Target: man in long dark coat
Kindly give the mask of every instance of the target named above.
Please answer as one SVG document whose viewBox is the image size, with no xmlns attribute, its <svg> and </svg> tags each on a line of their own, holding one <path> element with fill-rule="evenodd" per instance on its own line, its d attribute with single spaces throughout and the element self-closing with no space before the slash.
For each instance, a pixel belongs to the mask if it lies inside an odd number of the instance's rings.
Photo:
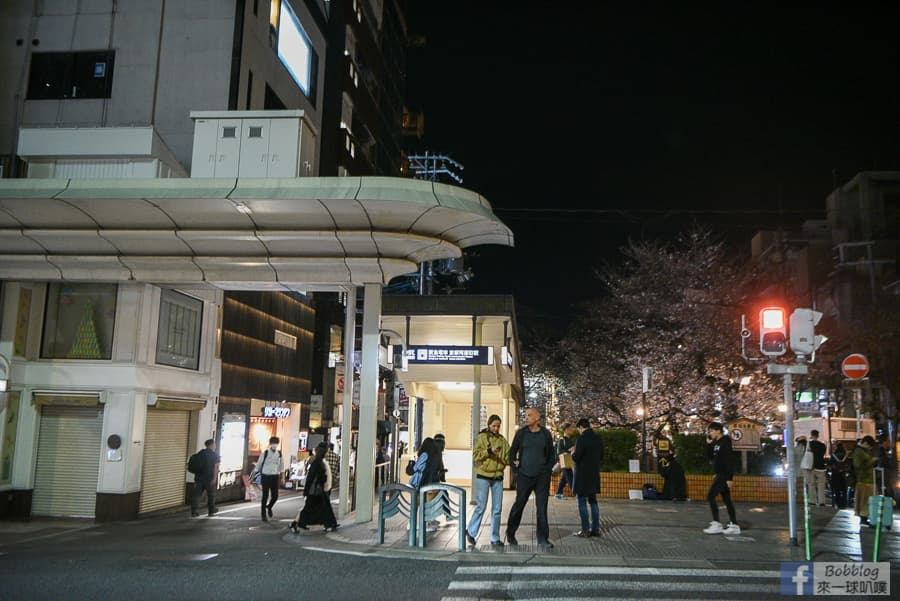
<svg viewBox="0 0 900 601">
<path fill-rule="evenodd" d="M 574 492 L 577 498 L 578 507 L 581 521 L 581 530 L 573 535 L 587 539 L 592 536 L 600 536 L 600 516 L 599 507 L 596 496 L 600 491 L 600 464 L 604 456 L 604 446 L 602 437 L 593 431 L 588 419 L 582 418 L 577 422 L 576 427 L 580 433 L 572 457 L 575 463 L 574 478 Z M 590 521 L 589 523 L 587 505 L 590 505 Z"/>
</svg>

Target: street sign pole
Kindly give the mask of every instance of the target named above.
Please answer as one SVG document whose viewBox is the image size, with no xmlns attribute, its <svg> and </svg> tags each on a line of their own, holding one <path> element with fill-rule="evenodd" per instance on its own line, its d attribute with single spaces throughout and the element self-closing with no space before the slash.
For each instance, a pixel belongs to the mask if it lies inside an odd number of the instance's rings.
<svg viewBox="0 0 900 601">
<path fill-rule="evenodd" d="M 767 373 L 771 375 L 783 374 L 783 395 L 785 407 L 785 418 L 784 441 L 787 457 L 788 468 L 787 479 L 788 501 L 789 534 L 790 544 L 798 547 L 796 505 L 796 468 L 794 455 L 792 447 L 793 439 L 793 407 L 792 374 L 803 375 L 809 373 L 806 364 L 792 365 L 785 365 L 770 363 L 767 368 Z"/>
</svg>

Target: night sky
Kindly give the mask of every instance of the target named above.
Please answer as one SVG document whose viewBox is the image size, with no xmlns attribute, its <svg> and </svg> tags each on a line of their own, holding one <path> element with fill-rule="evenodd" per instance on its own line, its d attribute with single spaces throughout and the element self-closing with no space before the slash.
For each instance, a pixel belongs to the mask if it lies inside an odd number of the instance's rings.
<svg viewBox="0 0 900 601">
<path fill-rule="evenodd" d="M 824 200 L 835 182 L 844 183 L 861 170 L 900 170 L 900 3 L 803 3 L 721 2 L 698 4 L 683 2 L 514 2 L 456 0 L 452 2 L 413 2 L 408 15 L 410 33 L 425 35 L 426 47 L 409 51 L 407 88 L 410 105 L 426 112 L 426 135 L 416 148 L 448 154 L 465 166 L 463 186 L 483 194 L 516 235 L 516 249 L 482 247 L 476 251 L 473 293 L 515 293 L 518 303 L 552 314 L 568 313 L 567 305 L 598 293 L 593 269 L 616 258 L 618 248 L 628 239 L 671 237 L 692 221 L 711 223 L 736 247 L 746 251 L 756 230 L 795 225 L 804 219 L 824 218 Z M 582 211 L 534 211 L 542 209 L 578 209 Z"/>
</svg>

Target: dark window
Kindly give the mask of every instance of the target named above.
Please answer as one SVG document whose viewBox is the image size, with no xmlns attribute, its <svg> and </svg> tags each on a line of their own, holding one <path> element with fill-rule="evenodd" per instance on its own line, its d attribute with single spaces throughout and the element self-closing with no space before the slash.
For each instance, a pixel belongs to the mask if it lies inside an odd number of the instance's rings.
<svg viewBox="0 0 900 601">
<path fill-rule="evenodd" d="M 252 70 L 248 70 L 248 78 L 246 100 L 246 110 L 251 110 L 252 100 L 253 76 Z"/>
<path fill-rule="evenodd" d="M 64 99 L 107 98 L 111 96 L 115 51 L 92 51 L 86 52 L 52 53 L 32 53 L 27 99 Z"/>
<path fill-rule="evenodd" d="M 159 317 L 156 362 L 158 364 L 197 370 L 199 366 L 201 328 L 203 303 L 199 300 L 165 288 L 161 293 L 161 297 Z"/>
<path fill-rule="evenodd" d="M 265 91 L 264 110 L 285 110 L 286 106 L 276 93 L 268 84 L 266 84 Z"/>
</svg>

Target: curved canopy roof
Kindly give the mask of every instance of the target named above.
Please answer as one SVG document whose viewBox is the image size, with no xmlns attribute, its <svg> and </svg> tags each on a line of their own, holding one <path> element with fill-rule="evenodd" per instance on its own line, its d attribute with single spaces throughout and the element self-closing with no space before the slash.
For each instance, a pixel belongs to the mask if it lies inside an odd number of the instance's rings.
<svg viewBox="0 0 900 601">
<path fill-rule="evenodd" d="M 490 204 L 476 192 L 444 184 L 412 179 L 377 177 L 345 177 L 337 178 L 245 179 L 0 179 L 0 280 L 142 281 L 163 284 L 204 284 L 223 289 L 288 290 L 330 289 L 347 284 L 386 283 L 397 275 L 414 272 L 419 262 L 459 257 L 463 248 L 484 244 L 513 245 L 513 233 L 493 214 Z"/>
</svg>

